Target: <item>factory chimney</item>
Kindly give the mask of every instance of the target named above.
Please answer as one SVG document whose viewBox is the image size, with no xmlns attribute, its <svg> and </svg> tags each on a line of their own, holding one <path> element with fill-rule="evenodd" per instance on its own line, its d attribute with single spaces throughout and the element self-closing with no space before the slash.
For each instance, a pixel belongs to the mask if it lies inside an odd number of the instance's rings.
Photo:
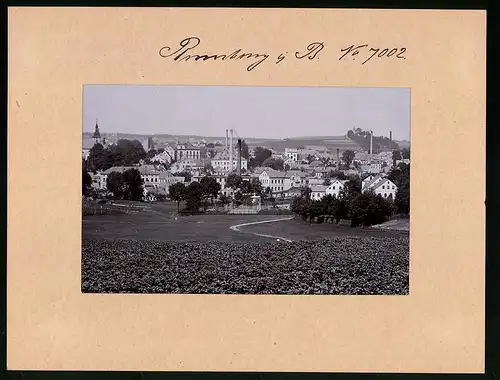
<svg viewBox="0 0 500 380">
<path fill-rule="evenodd" d="M 237 170 L 237 175 L 240 176 L 241 174 L 241 157 L 242 143 L 240 138 L 238 138 L 238 153 Z"/>
<path fill-rule="evenodd" d="M 390 147 L 389 147 L 392 151 L 392 131 L 390 131 L 390 137 L 389 135 L 390 141 Z"/>
<path fill-rule="evenodd" d="M 228 148 L 228 129 L 226 129 L 226 137 L 225 144 L 227 150 Z"/>
<path fill-rule="evenodd" d="M 337 170 L 340 170 L 340 155 L 339 151 L 340 151 L 338 147 L 337 150 Z"/>
<path fill-rule="evenodd" d="M 233 129 L 230 129 L 229 142 L 229 172 L 231 173 L 233 169 Z"/>
<path fill-rule="evenodd" d="M 374 154 L 373 153 L 373 131 L 370 131 L 370 155 Z"/>
</svg>

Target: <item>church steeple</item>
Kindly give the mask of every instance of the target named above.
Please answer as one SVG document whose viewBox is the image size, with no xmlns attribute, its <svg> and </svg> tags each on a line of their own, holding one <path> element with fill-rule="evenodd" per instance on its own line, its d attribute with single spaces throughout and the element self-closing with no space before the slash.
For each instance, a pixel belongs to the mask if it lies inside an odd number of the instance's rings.
<svg viewBox="0 0 500 380">
<path fill-rule="evenodd" d="M 95 131 L 94 132 L 93 137 L 95 144 L 100 143 L 101 141 L 101 136 L 99 131 L 98 120 L 96 119 Z"/>
</svg>

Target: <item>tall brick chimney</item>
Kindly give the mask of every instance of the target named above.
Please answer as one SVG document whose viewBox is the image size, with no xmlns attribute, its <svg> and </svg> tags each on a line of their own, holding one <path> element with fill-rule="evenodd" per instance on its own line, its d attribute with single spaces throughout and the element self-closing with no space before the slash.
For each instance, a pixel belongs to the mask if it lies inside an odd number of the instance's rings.
<svg viewBox="0 0 500 380">
<path fill-rule="evenodd" d="M 241 176 L 241 156 L 242 144 L 241 139 L 238 138 L 237 145 L 238 143 L 238 150 L 237 167 L 237 175 Z"/>
<path fill-rule="evenodd" d="M 340 170 L 340 151 L 338 147 L 337 150 L 337 170 Z"/>
</svg>

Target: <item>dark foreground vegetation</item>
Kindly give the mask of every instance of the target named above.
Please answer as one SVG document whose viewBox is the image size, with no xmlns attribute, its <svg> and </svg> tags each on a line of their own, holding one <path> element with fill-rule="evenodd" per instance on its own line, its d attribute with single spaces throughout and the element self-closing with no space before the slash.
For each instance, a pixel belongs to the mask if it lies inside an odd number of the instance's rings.
<svg viewBox="0 0 500 380">
<path fill-rule="evenodd" d="M 82 291 L 90 293 L 167 293 L 224 294 L 355 294 L 363 295 L 409 294 L 409 236 L 398 236 L 393 238 L 359 237 L 347 237 L 307 241 L 241 244 L 217 242 L 172 242 L 125 240 L 113 240 L 96 237 L 87 237 L 83 240 L 82 255 Z"/>
</svg>

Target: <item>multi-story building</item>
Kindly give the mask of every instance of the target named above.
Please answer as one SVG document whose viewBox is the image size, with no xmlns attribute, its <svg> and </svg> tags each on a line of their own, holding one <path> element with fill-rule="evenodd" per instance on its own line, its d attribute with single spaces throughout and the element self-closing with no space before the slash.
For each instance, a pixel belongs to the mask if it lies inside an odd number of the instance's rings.
<svg viewBox="0 0 500 380">
<path fill-rule="evenodd" d="M 366 173 L 370 173 L 377 174 L 381 172 L 382 170 L 382 162 L 373 160 L 367 163 L 361 164 L 361 172 Z"/>
<path fill-rule="evenodd" d="M 385 198 L 390 198 L 395 199 L 397 191 L 397 186 L 391 181 L 387 178 L 377 175 L 379 176 L 371 177 L 371 176 L 362 181 L 362 191 L 373 191 L 375 194 L 383 196 Z"/>
<path fill-rule="evenodd" d="M 184 143 L 182 144 L 177 144 L 176 149 L 176 154 L 175 158 L 178 162 L 179 161 L 186 159 L 195 160 L 199 160 L 201 157 L 201 151 L 199 147 L 195 147 L 190 143 Z"/>
<path fill-rule="evenodd" d="M 344 188 L 344 186 L 347 181 L 348 180 L 339 180 L 337 179 L 333 181 L 327 186 L 326 191 L 325 190 L 326 195 L 330 195 L 334 196 L 338 198 L 340 193 Z"/>
<path fill-rule="evenodd" d="M 159 186 L 164 189 L 168 195 L 169 188 L 174 184 L 177 183 L 184 183 L 185 179 L 184 177 L 180 176 L 174 176 L 171 172 L 167 171 L 164 171 L 159 173 Z"/>
<path fill-rule="evenodd" d="M 314 185 L 310 187 L 311 189 L 311 195 L 310 195 L 312 200 L 321 200 L 326 194 L 326 192 L 327 186 L 323 185 Z"/>
<path fill-rule="evenodd" d="M 212 167 L 216 170 L 223 170 L 227 171 L 230 170 L 230 165 L 231 161 L 229 155 L 225 152 L 218 152 L 215 157 L 211 159 L 211 163 Z M 248 170 L 248 160 L 241 156 L 241 170 Z M 232 168 L 235 172 L 238 164 L 237 155 L 235 154 L 233 157 L 233 163 Z"/>
<path fill-rule="evenodd" d="M 285 154 L 286 158 L 291 160 L 295 162 L 299 161 L 300 158 L 300 154 L 298 150 L 296 149 L 285 148 Z"/>
</svg>

